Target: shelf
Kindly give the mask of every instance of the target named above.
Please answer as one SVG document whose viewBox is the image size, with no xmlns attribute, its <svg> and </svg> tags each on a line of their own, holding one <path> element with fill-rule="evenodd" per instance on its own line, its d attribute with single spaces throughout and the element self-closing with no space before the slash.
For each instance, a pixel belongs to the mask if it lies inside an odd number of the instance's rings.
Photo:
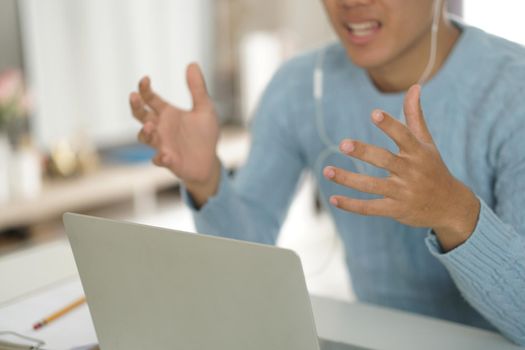
<svg viewBox="0 0 525 350">
<path fill-rule="evenodd" d="M 110 166 L 106 166 L 95 172 L 78 178 L 59 180 L 45 182 L 41 193 L 37 198 L 31 199 L 15 200 L 5 205 L 0 207 L 0 230 L 11 227 L 28 226 L 53 218 L 59 217 L 66 211 L 79 211 L 109 204 L 116 201 L 135 197 L 142 194 L 153 194 L 157 191 L 168 188 L 177 184 L 178 180 L 172 173 L 165 169 L 148 164 Z M 218 153 L 227 168 L 236 168 L 243 162 L 247 155 L 249 140 L 249 136 L 247 132 L 241 129 L 225 129 L 221 136 L 218 149 Z"/>
</svg>

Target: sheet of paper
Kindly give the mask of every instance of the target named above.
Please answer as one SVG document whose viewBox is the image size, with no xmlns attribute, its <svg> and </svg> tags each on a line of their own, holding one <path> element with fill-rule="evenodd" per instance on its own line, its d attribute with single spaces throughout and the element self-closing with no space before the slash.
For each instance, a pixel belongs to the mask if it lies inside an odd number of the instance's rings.
<svg viewBox="0 0 525 350">
<path fill-rule="evenodd" d="M 33 324 L 64 307 L 84 294 L 79 278 L 70 278 L 22 298 L 14 300 L 8 304 L 0 305 L 0 330 L 13 331 L 34 338 L 45 341 L 45 349 L 70 349 L 88 344 L 98 343 L 87 304 L 82 305 L 56 320 L 36 331 L 32 329 Z"/>
</svg>

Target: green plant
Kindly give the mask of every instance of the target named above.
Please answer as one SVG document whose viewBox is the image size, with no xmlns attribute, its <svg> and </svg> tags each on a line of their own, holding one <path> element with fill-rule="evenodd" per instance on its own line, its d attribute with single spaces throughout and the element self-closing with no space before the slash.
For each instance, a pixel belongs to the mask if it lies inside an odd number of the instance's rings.
<svg viewBox="0 0 525 350">
<path fill-rule="evenodd" d="M 0 131 L 5 131 L 10 123 L 15 119 L 23 116 L 27 113 L 28 107 L 28 100 L 25 91 L 21 72 L 15 69 L 10 69 L 0 73 Z"/>
</svg>

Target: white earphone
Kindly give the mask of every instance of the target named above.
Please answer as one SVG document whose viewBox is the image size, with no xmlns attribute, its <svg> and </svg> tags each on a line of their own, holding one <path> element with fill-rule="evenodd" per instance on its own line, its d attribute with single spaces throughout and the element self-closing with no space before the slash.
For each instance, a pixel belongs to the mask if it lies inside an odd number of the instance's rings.
<svg viewBox="0 0 525 350">
<path fill-rule="evenodd" d="M 326 158 L 332 154 L 340 154 L 339 146 L 330 139 L 326 131 L 324 123 L 324 117 L 322 105 L 323 93 L 323 67 L 325 50 L 321 50 L 317 56 L 315 68 L 313 74 L 313 96 L 315 103 L 315 119 L 317 132 L 321 140 L 325 147 L 320 153 L 315 161 L 313 170 L 322 180 L 322 166 Z M 434 0 L 429 59 L 425 68 L 418 81 L 421 85 L 427 81 L 435 65 L 437 53 L 439 26 L 441 18 L 441 8 L 444 0 Z M 325 262 L 316 270 L 315 275 L 323 271 L 330 261 L 333 252 L 337 248 L 339 240 L 334 236 L 333 250 L 328 256 Z M 357 171 L 362 174 L 365 173 L 363 164 L 350 157 Z M 322 201 L 327 199 L 320 185 L 318 187 Z M 403 110 L 401 110 L 401 116 L 403 116 Z"/>
<path fill-rule="evenodd" d="M 338 153 L 339 149 L 338 145 L 330 140 L 325 130 L 322 105 L 323 93 L 323 67 L 325 52 L 323 49 L 318 55 L 313 75 L 313 96 L 315 103 L 316 126 L 319 136 L 325 147 L 318 157 L 315 166 L 316 171 L 322 165 L 322 161 L 333 152 Z M 428 62 L 421 76 L 418 81 L 419 85 L 425 83 L 431 74 L 435 64 L 437 53 L 437 45 L 440 19 L 441 7 L 444 0 L 435 0 L 434 3 L 433 17 L 431 31 L 430 53 Z M 354 162 L 358 172 L 363 173 L 362 164 Z"/>
</svg>

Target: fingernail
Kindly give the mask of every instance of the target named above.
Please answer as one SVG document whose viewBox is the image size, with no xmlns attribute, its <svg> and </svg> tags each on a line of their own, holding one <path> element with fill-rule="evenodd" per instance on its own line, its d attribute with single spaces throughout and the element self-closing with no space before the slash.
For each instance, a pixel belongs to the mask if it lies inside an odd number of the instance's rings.
<svg viewBox="0 0 525 350">
<path fill-rule="evenodd" d="M 330 199 L 330 203 L 335 206 L 339 205 L 338 204 L 338 201 L 336 197 L 331 197 Z"/>
<path fill-rule="evenodd" d="M 381 122 L 384 118 L 384 116 L 382 112 L 377 110 L 372 113 L 372 117 L 373 121 L 377 123 Z"/>
<path fill-rule="evenodd" d="M 341 148 L 343 152 L 348 153 L 353 151 L 354 150 L 354 146 L 353 142 L 349 141 L 345 141 L 341 144 Z"/>
<path fill-rule="evenodd" d="M 325 168 L 325 176 L 331 179 L 335 177 L 335 172 L 333 168 L 329 167 Z"/>
</svg>

